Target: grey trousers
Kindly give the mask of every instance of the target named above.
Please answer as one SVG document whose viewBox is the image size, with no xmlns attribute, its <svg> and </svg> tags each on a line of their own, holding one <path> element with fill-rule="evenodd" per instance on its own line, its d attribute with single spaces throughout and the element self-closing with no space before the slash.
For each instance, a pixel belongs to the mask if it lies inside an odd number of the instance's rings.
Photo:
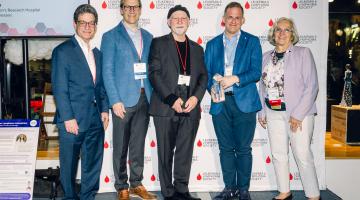
<svg viewBox="0 0 360 200">
<path fill-rule="evenodd" d="M 141 94 L 139 101 L 135 106 L 125 108 L 126 111 L 124 119 L 120 118 L 113 113 L 112 117 L 113 125 L 113 167 L 115 179 L 115 184 L 114 184 L 116 191 L 129 188 L 128 179 L 131 187 L 138 187 L 143 179 L 144 159 L 144 150 L 145 140 L 149 122 L 149 118 L 148 109 L 149 105 L 145 94 Z M 128 162 L 130 169 L 130 178 L 128 177 L 127 170 L 127 166 Z M 129 160 L 127 163 L 127 157 L 129 154 Z"/>
</svg>

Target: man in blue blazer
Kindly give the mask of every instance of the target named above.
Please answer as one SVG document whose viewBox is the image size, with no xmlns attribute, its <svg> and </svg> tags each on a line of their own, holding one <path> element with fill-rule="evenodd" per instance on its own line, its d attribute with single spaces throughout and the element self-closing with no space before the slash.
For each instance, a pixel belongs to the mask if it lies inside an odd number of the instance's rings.
<svg viewBox="0 0 360 200">
<path fill-rule="evenodd" d="M 208 84 L 207 89 L 212 94 L 211 113 L 214 127 L 218 140 L 220 152 L 220 160 L 225 188 L 215 199 L 230 199 L 234 198 L 245 199 L 251 199 L 248 191 L 250 183 L 252 164 L 251 144 L 253 139 L 256 125 L 256 112 L 261 109 L 261 105 L 257 90 L 256 83 L 260 78 L 261 72 L 262 53 L 260 43 L 258 38 L 246 32 L 241 31 L 241 27 L 245 20 L 243 16 L 243 8 L 238 2 L 231 2 L 226 7 L 224 13 L 223 20 L 225 24 L 225 31 L 207 43 L 205 54 L 205 61 L 208 72 Z M 220 102 L 214 95 L 215 91 L 212 87 L 216 80 L 225 91 L 225 100 Z"/>
<path fill-rule="evenodd" d="M 141 14 L 141 0 L 120 0 L 120 10 L 123 20 L 114 28 L 105 33 L 102 38 L 101 49 L 104 55 L 103 64 L 103 75 L 105 87 L 109 98 L 110 106 L 112 107 L 113 133 L 113 167 L 115 179 L 115 188 L 118 192 L 118 199 L 125 200 L 129 199 L 129 193 L 140 197 L 143 199 L 156 199 L 156 195 L 148 192 L 142 184 L 144 164 L 144 150 L 145 140 L 149 122 L 149 116 L 148 112 L 149 104 L 152 88 L 147 77 L 147 66 L 149 50 L 152 38 L 151 34 L 137 25 Z M 128 178 L 127 168 L 127 159 L 129 151 L 129 157 L 130 177 Z M 129 188 L 128 179 L 130 184 L 130 191 Z"/>
<path fill-rule="evenodd" d="M 54 49 L 52 56 L 52 86 L 56 104 L 56 115 L 54 121 L 57 125 L 59 132 L 60 168 L 60 178 L 64 193 L 64 199 L 79 199 L 75 189 L 75 180 L 78 161 L 81 151 L 81 184 L 80 199 L 90 200 L 95 198 L 95 194 L 99 188 L 99 179 L 102 166 L 104 131 L 107 127 L 109 118 L 108 113 L 108 100 L 103 85 L 101 71 L 101 62 L 102 56 L 100 51 L 96 48 L 90 48 L 90 41 L 95 34 L 98 19 L 96 10 L 91 6 L 87 4 L 83 4 L 78 7 L 75 12 L 73 25 L 76 32 L 75 36 L 64 42 Z"/>
</svg>

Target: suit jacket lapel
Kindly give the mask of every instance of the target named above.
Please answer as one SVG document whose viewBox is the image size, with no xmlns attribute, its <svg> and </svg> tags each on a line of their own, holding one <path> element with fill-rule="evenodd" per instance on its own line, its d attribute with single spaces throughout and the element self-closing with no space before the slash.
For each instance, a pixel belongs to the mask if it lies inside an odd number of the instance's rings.
<svg viewBox="0 0 360 200">
<path fill-rule="evenodd" d="M 234 63 L 234 64 L 233 73 L 237 73 L 234 70 L 238 70 L 238 67 L 235 67 L 239 61 L 241 57 L 243 54 L 244 48 L 245 50 L 244 46 L 245 47 L 248 40 L 246 35 L 242 32 L 239 39 L 236 50 L 235 54 Z"/>
<path fill-rule="evenodd" d="M 168 36 L 168 45 L 167 45 L 169 49 L 168 49 L 172 62 L 173 60 L 174 65 L 173 65 L 176 69 L 174 70 L 176 70 L 178 74 L 180 74 L 179 67 L 179 60 L 177 50 L 175 46 L 175 41 L 171 33 Z"/>
<path fill-rule="evenodd" d="M 125 39 L 125 40 L 128 44 L 133 54 L 138 61 L 138 53 L 132 41 L 132 40 L 127 32 L 127 31 L 122 22 L 120 22 L 119 27 L 119 32 Z"/>
<path fill-rule="evenodd" d="M 99 78 L 101 78 L 100 75 L 100 65 L 101 67 L 99 52 L 96 47 L 92 50 L 93 52 L 96 65 L 96 73 L 95 86 L 98 82 Z"/>
<path fill-rule="evenodd" d="M 223 35 L 222 34 L 221 38 L 218 39 L 218 45 L 215 46 L 218 46 L 219 55 L 221 55 L 217 58 L 220 59 L 220 64 L 222 65 L 217 66 L 220 68 L 219 71 L 222 76 L 224 76 L 224 72 L 225 60 L 224 61 L 225 52 L 223 39 Z"/>
<path fill-rule="evenodd" d="M 79 67 L 81 67 L 86 68 L 83 70 L 87 71 L 90 77 L 91 82 L 94 84 L 92 80 L 92 75 L 88 64 L 85 56 L 82 50 L 75 37 L 74 35 L 72 38 L 73 45 L 74 43 L 75 58 L 78 58 L 80 60 L 81 64 Z"/>
</svg>

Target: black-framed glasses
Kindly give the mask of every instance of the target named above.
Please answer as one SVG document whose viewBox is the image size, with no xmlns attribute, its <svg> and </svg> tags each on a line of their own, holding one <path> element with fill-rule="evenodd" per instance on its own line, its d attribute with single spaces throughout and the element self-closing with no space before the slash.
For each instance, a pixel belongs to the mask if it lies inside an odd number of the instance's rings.
<svg viewBox="0 0 360 200">
<path fill-rule="evenodd" d="M 87 26 L 92 28 L 96 26 L 96 22 L 94 21 L 87 22 L 82 20 L 78 20 L 80 21 L 77 21 L 77 24 L 81 27 L 86 27 Z"/>
<path fill-rule="evenodd" d="M 142 7 L 139 5 L 131 6 L 127 5 L 123 5 L 123 7 L 122 8 L 126 11 L 132 11 L 130 10 L 136 11 L 140 9 Z"/>
</svg>

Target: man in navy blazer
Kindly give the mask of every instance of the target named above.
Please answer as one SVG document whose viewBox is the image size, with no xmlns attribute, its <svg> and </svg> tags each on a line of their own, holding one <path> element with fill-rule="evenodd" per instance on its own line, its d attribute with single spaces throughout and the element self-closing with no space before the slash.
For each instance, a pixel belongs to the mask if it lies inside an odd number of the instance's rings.
<svg viewBox="0 0 360 200">
<path fill-rule="evenodd" d="M 115 188 L 118 192 L 118 199 L 125 200 L 129 199 L 129 193 L 140 197 L 143 199 L 156 199 L 156 195 L 148 192 L 142 184 L 144 164 L 144 147 L 149 121 L 148 109 L 152 88 L 147 77 L 147 66 L 149 50 L 152 38 L 151 34 L 137 25 L 141 14 L 141 0 L 120 0 L 120 10 L 123 20 L 114 28 L 105 33 L 102 38 L 101 47 L 104 56 L 103 63 L 103 75 L 105 87 L 109 98 L 110 105 L 112 109 L 113 133 L 113 167 L 115 179 Z M 130 174 L 129 178 L 127 172 L 127 157 L 129 154 L 129 160 Z M 129 179 L 130 184 L 130 191 L 128 180 Z"/>
<path fill-rule="evenodd" d="M 256 83 L 260 78 L 261 72 L 262 53 L 260 43 L 258 38 L 246 32 L 241 31 L 241 27 L 245 20 L 243 16 L 243 8 L 238 2 L 231 2 L 226 7 L 224 13 L 223 20 L 225 24 L 225 31 L 207 43 L 205 54 L 205 61 L 208 72 L 208 90 L 212 95 L 212 99 L 210 111 L 212 118 L 214 127 L 218 140 L 220 152 L 220 160 L 225 188 L 215 199 L 230 199 L 234 198 L 245 199 L 251 199 L 248 191 L 250 183 L 252 164 L 251 144 L 253 139 L 256 125 L 256 112 L 261 109 L 261 105 L 257 90 Z M 215 91 L 212 87 L 216 80 L 225 91 L 225 100 L 220 102 L 214 95 Z"/>
<path fill-rule="evenodd" d="M 98 17 L 95 9 L 86 3 L 78 7 L 75 12 L 73 25 L 76 32 L 75 36 L 64 42 L 54 49 L 52 56 L 52 86 L 56 104 L 56 115 L 54 121 L 57 125 L 59 132 L 60 170 L 60 178 L 64 193 L 64 199 L 79 199 L 75 189 L 75 181 L 78 161 L 81 151 L 81 184 L 80 199 L 90 200 L 95 198 L 95 194 L 99 188 L 99 179 L 102 166 L 104 131 L 107 127 L 109 118 L 108 113 L 108 100 L 103 85 L 101 71 L 101 62 L 102 56 L 100 51 L 96 48 L 90 48 L 90 41 L 95 34 Z"/>
</svg>

